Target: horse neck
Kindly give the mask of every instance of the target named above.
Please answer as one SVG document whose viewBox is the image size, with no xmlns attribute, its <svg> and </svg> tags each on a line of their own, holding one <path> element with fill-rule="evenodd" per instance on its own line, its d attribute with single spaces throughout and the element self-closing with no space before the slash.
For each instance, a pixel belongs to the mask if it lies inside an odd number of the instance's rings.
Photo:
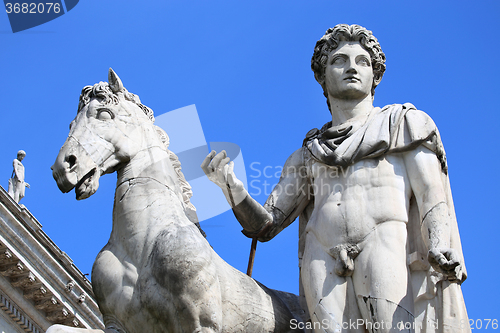
<svg viewBox="0 0 500 333">
<path fill-rule="evenodd" d="M 170 160 L 169 153 L 159 146 L 155 146 L 139 152 L 124 166 L 118 172 L 118 178 L 113 215 L 113 227 L 110 242 L 121 247 L 127 256 L 134 262 L 139 263 L 144 262 L 157 234 L 166 227 L 174 223 L 187 225 L 192 224 L 185 215 L 180 186 Z"/>
<path fill-rule="evenodd" d="M 117 186 L 132 179 L 145 178 L 151 179 L 167 186 L 174 187 L 178 191 L 178 183 L 170 159 L 170 153 L 157 144 L 139 151 L 136 155 L 131 158 L 130 161 L 117 171 Z"/>
</svg>

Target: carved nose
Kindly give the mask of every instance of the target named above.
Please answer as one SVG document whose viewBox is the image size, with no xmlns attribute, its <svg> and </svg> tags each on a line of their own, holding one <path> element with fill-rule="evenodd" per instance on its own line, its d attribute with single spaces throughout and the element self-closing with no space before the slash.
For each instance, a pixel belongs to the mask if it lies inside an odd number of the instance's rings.
<svg viewBox="0 0 500 333">
<path fill-rule="evenodd" d="M 70 155 L 66 157 L 65 160 L 69 165 L 69 171 L 73 170 L 76 165 L 77 159 L 75 155 Z"/>
<path fill-rule="evenodd" d="M 345 72 L 352 74 L 358 73 L 357 72 L 357 71 L 355 67 L 351 66 L 350 66 L 348 70 Z"/>
<path fill-rule="evenodd" d="M 78 166 L 77 159 L 76 155 L 68 151 L 67 147 L 63 147 L 60 152 L 53 166 L 51 167 L 53 176 L 56 181 L 59 188 L 64 193 L 68 192 L 76 185 L 77 181 L 77 175 L 76 170 Z"/>
<path fill-rule="evenodd" d="M 68 168 L 70 170 L 72 170 L 76 164 L 77 159 L 76 156 L 72 155 L 65 157 L 65 160 L 68 164 L 69 165 Z M 54 168 L 56 168 L 55 164 L 51 166 L 51 170 L 54 171 Z"/>
</svg>

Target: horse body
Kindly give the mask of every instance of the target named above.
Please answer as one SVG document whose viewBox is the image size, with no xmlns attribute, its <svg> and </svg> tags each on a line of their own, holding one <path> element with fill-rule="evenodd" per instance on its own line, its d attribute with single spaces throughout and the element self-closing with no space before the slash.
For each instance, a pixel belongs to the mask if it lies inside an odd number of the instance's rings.
<svg viewBox="0 0 500 333">
<path fill-rule="evenodd" d="M 229 332 L 292 332 L 290 321 L 297 318 L 290 312 L 299 308 L 298 299 L 291 297 L 284 301 L 278 292 L 268 289 L 229 265 L 215 253 L 200 231 L 182 189 L 182 182 L 172 163 L 172 157 L 147 112 L 136 96 L 127 92 L 114 72 L 110 71 L 110 85 L 103 83 L 96 84 L 86 101 L 83 90 L 79 111 L 71 127 L 69 137 L 61 150 L 53 167 L 54 177 L 63 193 L 75 188 L 77 199 L 87 198 L 97 190 L 99 176 L 116 171 L 118 176 L 113 213 L 113 227 L 109 241 L 96 258 L 92 272 L 92 283 L 97 302 L 104 317 L 107 332 Z M 47 332 L 94 332 L 54 326 Z"/>
</svg>

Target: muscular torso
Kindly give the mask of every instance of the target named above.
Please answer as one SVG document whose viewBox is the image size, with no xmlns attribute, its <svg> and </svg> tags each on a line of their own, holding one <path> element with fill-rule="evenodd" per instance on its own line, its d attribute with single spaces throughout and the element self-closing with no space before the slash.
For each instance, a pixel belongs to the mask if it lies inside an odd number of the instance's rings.
<svg viewBox="0 0 500 333">
<path fill-rule="evenodd" d="M 411 189 L 402 157 L 396 153 L 376 159 L 362 160 L 347 168 L 333 168 L 321 163 L 315 162 L 309 167 L 312 178 L 312 189 L 314 196 L 314 209 L 308 224 L 306 231 L 314 233 L 322 245 L 328 249 L 340 244 L 357 244 L 361 242 L 381 223 L 390 221 L 407 222 L 408 216 L 409 200 L 411 196 Z"/>
</svg>

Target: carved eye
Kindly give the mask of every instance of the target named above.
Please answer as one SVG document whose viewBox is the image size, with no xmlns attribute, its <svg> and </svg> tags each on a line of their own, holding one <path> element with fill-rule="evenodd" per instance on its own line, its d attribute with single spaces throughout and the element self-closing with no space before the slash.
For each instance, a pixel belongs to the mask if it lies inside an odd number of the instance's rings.
<svg viewBox="0 0 500 333">
<path fill-rule="evenodd" d="M 345 61 L 344 57 L 339 56 L 334 58 L 333 58 L 331 62 L 332 65 L 340 65 L 344 63 Z"/>
<path fill-rule="evenodd" d="M 367 66 L 367 67 L 371 66 L 370 62 L 367 58 L 363 57 L 360 59 L 359 59 L 357 63 L 362 66 Z"/>
<path fill-rule="evenodd" d="M 114 115 L 113 112 L 108 109 L 98 109 L 97 112 L 97 119 L 102 120 L 107 120 L 114 119 Z"/>
</svg>

